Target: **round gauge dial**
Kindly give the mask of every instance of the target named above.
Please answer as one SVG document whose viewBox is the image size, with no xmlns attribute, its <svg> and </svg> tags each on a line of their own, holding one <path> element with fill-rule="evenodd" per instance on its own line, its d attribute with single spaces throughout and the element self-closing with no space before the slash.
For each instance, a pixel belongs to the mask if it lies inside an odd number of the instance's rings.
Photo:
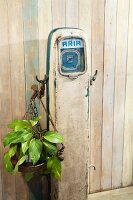
<svg viewBox="0 0 133 200">
<path fill-rule="evenodd" d="M 72 49 L 70 50 L 66 50 L 62 51 L 61 56 L 62 57 L 61 62 L 61 67 L 63 71 L 68 71 L 66 72 L 72 71 L 79 70 L 80 64 L 80 53 L 76 50 Z"/>
<path fill-rule="evenodd" d="M 67 73 L 83 72 L 85 70 L 84 55 L 84 47 L 82 39 L 76 38 L 70 38 L 68 39 L 63 39 L 61 42 L 60 57 L 61 73 L 65 74 L 65 73 L 69 74 Z"/>
</svg>

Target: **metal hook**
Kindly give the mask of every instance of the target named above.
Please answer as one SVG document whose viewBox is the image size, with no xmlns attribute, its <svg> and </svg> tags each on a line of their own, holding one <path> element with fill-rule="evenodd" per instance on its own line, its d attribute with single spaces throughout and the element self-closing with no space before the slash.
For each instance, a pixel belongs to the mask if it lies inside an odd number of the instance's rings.
<svg viewBox="0 0 133 200">
<path fill-rule="evenodd" d="M 88 168 L 94 167 L 93 168 L 95 171 L 96 169 L 96 168 L 94 164 L 91 164 Z"/>
<path fill-rule="evenodd" d="M 96 77 L 98 73 L 98 70 L 96 70 L 94 74 L 95 75 L 90 76 L 90 85 L 92 85 L 92 82 L 96 80 Z"/>
<path fill-rule="evenodd" d="M 40 82 L 38 83 L 44 84 L 48 81 L 49 77 L 46 75 L 45 75 L 43 80 L 39 80 L 36 74 L 36 78 L 37 82 Z"/>
</svg>

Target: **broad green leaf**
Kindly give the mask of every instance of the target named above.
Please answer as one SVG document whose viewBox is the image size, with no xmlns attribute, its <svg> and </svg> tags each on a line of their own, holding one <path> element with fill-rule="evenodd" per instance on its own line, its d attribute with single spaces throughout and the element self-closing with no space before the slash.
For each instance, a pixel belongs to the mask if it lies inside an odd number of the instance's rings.
<svg viewBox="0 0 133 200">
<path fill-rule="evenodd" d="M 4 165 L 6 170 L 10 173 L 14 172 L 13 171 L 13 166 L 11 162 L 11 159 L 8 151 L 6 154 L 5 152 L 4 159 Z"/>
<path fill-rule="evenodd" d="M 47 131 L 44 135 L 43 137 L 48 141 L 54 143 L 63 143 L 63 141 L 64 141 L 62 136 L 58 133 L 54 131 Z"/>
<path fill-rule="evenodd" d="M 19 165 L 20 165 L 26 161 L 27 157 L 27 155 L 25 155 L 19 159 L 14 169 L 14 172 L 17 172 L 18 170 Z"/>
<path fill-rule="evenodd" d="M 36 164 L 39 159 L 40 159 L 40 155 L 42 151 L 42 145 L 43 145 L 41 141 L 37 139 L 35 139 L 35 138 L 31 140 L 29 146 L 29 154 L 31 159 L 34 165 L 35 164 Z"/>
<path fill-rule="evenodd" d="M 29 127 L 30 127 L 30 125 L 28 121 L 26 120 L 13 120 L 8 126 L 8 128 L 10 128 L 16 131 Z"/>
<path fill-rule="evenodd" d="M 29 147 L 29 142 L 31 141 L 27 141 L 23 143 L 22 142 L 21 146 L 23 154 L 25 154 Z"/>
<path fill-rule="evenodd" d="M 36 125 L 41 118 L 39 115 L 38 117 L 37 117 L 32 120 L 30 120 L 31 125 L 34 126 Z"/>
<path fill-rule="evenodd" d="M 51 155 L 56 155 L 57 153 L 57 147 L 49 142 L 45 141 L 43 143 L 45 146 L 47 153 L 49 153 Z"/>
<path fill-rule="evenodd" d="M 17 145 L 13 145 L 15 146 L 10 147 L 9 151 L 8 151 L 10 158 L 15 155 L 15 154 L 17 150 Z"/>
<path fill-rule="evenodd" d="M 57 157 L 51 157 L 47 162 L 47 166 L 48 172 L 49 170 L 52 176 L 53 176 L 58 180 L 60 180 L 61 176 L 61 163 Z"/>
<path fill-rule="evenodd" d="M 12 143 L 12 141 L 16 139 L 17 138 L 17 134 L 15 132 L 11 132 L 9 133 L 4 137 L 3 142 L 4 146 L 6 146 Z"/>
<path fill-rule="evenodd" d="M 22 143 L 31 139 L 32 137 L 32 133 L 25 129 L 25 131 L 24 129 L 22 133 L 21 131 L 19 132 L 20 131 L 14 132 L 12 132 L 5 136 L 4 140 L 3 141 L 4 146 L 5 146 L 15 143 Z"/>
</svg>

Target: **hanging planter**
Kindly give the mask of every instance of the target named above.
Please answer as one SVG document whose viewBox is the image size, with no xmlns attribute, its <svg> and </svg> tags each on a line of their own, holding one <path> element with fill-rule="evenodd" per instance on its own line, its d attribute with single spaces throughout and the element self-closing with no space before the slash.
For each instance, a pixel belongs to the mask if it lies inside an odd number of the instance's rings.
<svg viewBox="0 0 133 200">
<path fill-rule="evenodd" d="M 5 153 L 4 158 L 4 163 L 6 170 L 10 173 L 21 172 L 27 176 L 29 174 L 28 180 L 33 176 L 30 176 L 38 172 L 41 174 L 49 174 L 53 176 L 58 180 L 60 179 L 61 175 L 61 160 L 63 160 L 62 153 L 64 149 L 63 142 L 63 138 L 56 129 L 51 116 L 47 111 L 43 102 L 41 98 L 44 96 L 45 87 L 46 79 L 39 81 L 37 77 L 37 79 L 40 83 L 39 90 L 37 85 L 32 85 L 33 92 L 28 109 L 24 117 L 24 119 L 20 120 L 13 120 L 8 126 L 11 130 L 4 138 L 3 143 L 4 147 L 9 146 L 9 150 Z M 52 125 L 54 130 L 50 131 L 46 129 L 42 129 L 39 121 L 40 117 L 38 113 L 35 101 L 36 98 L 38 98 L 46 113 Z M 57 148 L 59 144 L 61 144 L 61 148 Z"/>
</svg>

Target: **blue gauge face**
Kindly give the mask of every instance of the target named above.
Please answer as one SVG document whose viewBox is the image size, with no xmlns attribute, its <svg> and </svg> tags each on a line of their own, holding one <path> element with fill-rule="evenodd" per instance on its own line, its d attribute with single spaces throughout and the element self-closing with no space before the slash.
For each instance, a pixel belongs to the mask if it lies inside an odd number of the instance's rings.
<svg viewBox="0 0 133 200">
<path fill-rule="evenodd" d="M 67 39 L 63 39 L 61 42 L 61 48 L 60 52 L 61 60 L 61 72 L 64 73 L 69 73 L 80 72 L 84 72 L 85 68 L 84 57 L 84 49 L 83 40 L 78 38 L 71 38 Z"/>
</svg>

